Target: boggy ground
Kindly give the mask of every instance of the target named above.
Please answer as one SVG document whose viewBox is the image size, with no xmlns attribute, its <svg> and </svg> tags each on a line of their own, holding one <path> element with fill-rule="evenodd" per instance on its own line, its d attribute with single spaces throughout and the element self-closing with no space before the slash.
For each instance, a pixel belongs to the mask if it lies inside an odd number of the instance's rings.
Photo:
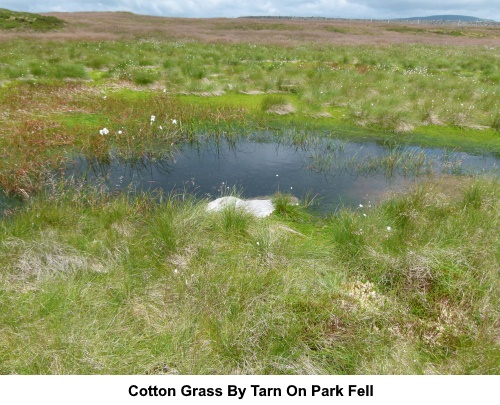
<svg viewBox="0 0 500 405">
<path fill-rule="evenodd" d="M 300 146 L 317 130 L 333 137 L 376 139 L 393 144 L 409 142 L 499 153 L 499 43 L 496 28 L 463 27 L 429 27 L 339 22 L 165 19 L 120 13 L 59 14 L 67 23 L 64 29 L 50 32 L 1 32 L 0 184 L 4 193 L 24 199 L 18 208 L 5 201 L 0 235 L 0 372 L 25 374 L 230 373 L 346 373 L 464 373 L 495 374 L 500 371 L 499 316 L 499 183 L 497 177 L 448 177 L 431 180 L 373 206 L 339 210 L 324 217 L 311 216 L 304 207 L 290 204 L 287 196 L 275 195 L 277 213 L 260 221 L 230 208 L 221 213 L 206 213 L 205 203 L 186 195 L 137 195 L 130 189 L 119 194 L 54 176 L 76 152 L 105 161 L 112 155 L 128 158 L 165 156 L 181 144 L 206 136 L 231 138 L 257 129 L 277 131 Z"/>
<path fill-rule="evenodd" d="M 302 42 L 296 46 L 251 43 L 229 43 L 222 41 L 175 39 L 159 31 L 147 34 L 131 29 L 124 30 L 122 39 L 99 40 L 76 36 L 69 40 L 56 36 L 79 29 L 79 24 L 69 22 L 61 31 L 41 33 L 9 32 L 0 50 L 0 99 L 2 124 L 0 128 L 0 185 L 5 191 L 23 195 L 39 189 L 47 170 L 62 167 L 65 159 L 75 153 L 106 157 L 112 151 L 131 157 L 149 153 L 164 153 L 181 142 L 194 139 L 201 132 L 215 136 L 230 136 L 253 130 L 276 130 L 288 128 L 304 132 L 321 131 L 335 137 L 375 139 L 383 142 L 406 143 L 500 154 L 499 69 L 498 46 L 453 46 L 414 44 L 341 46 L 314 42 Z M 117 13 L 113 17 L 133 21 L 140 27 L 144 17 Z M 121 25 L 107 23 L 96 15 L 92 22 L 106 28 Z M 110 130 L 106 137 L 99 134 L 103 128 Z M 200 21 L 185 20 L 196 26 Z"/>
</svg>

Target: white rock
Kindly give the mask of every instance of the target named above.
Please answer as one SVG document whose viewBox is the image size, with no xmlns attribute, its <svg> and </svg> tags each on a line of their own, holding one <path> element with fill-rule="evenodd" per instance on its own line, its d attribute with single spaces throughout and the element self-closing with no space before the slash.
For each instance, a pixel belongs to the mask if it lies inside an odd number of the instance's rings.
<svg viewBox="0 0 500 405">
<path fill-rule="evenodd" d="M 207 207 L 207 211 L 219 211 L 232 204 L 236 205 L 238 201 L 243 201 L 235 197 L 229 196 L 230 197 L 225 197 L 219 198 L 213 201 L 209 202 Z"/>
<path fill-rule="evenodd" d="M 229 196 L 227 197 L 222 197 L 210 202 L 207 206 L 207 211 L 220 211 L 229 206 L 233 205 L 237 208 L 242 209 L 249 213 L 254 215 L 260 218 L 268 216 L 273 212 L 275 208 L 271 200 L 242 200 L 235 197 Z"/>
<path fill-rule="evenodd" d="M 241 206 L 248 212 L 260 218 L 269 216 L 273 212 L 275 208 L 271 200 L 248 200 L 242 202 Z"/>
</svg>

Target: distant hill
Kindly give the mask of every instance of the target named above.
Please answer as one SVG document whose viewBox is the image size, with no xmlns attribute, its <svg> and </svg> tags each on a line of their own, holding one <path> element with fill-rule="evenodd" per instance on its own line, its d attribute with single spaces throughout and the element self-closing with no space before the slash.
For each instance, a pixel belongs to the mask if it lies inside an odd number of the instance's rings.
<svg viewBox="0 0 500 405">
<path fill-rule="evenodd" d="M 434 16 L 416 17 L 405 18 L 401 18 L 395 19 L 401 21 L 413 21 L 417 20 L 426 21 L 452 21 L 475 22 L 482 22 L 495 21 L 493 20 L 484 19 L 471 16 L 457 15 L 432 15 Z"/>
<path fill-rule="evenodd" d="M 406 22 L 411 23 L 419 21 L 423 21 L 432 24 L 452 24 L 457 23 L 487 25 L 499 25 L 500 23 L 494 20 L 462 15 L 436 15 L 420 17 L 399 18 L 389 19 L 384 18 L 374 19 L 358 19 L 334 17 L 312 16 L 308 17 L 294 16 L 274 16 L 257 15 L 253 16 L 241 16 L 237 18 L 256 19 L 281 20 L 322 20 L 345 21 L 383 21 Z"/>
<path fill-rule="evenodd" d="M 24 12 L 18 12 L 0 8 L 0 29 L 5 30 L 24 30 L 47 31 L 64 27 L 64 22 L 59 18 Z"/>
</svg>

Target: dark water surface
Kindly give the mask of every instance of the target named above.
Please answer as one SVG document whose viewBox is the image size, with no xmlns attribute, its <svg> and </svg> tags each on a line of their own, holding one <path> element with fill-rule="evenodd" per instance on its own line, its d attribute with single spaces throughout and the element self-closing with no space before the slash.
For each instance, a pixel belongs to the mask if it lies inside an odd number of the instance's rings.
<svg viewBox="0 0 500 405">
<path fill-rule="evenodd" d="M 465 153 L 448 152 L 443 150 L 413 147 L 399 148 L 388 148 L 373 142 L 359 143 L 320 139 L 306 147 L 243 139 L 234 143 L 209 141 L 198 144 L 185 146 L 170 158 L 154 160 L 145 157 L 139 160 L 129 161 L 112 157 L 107 163 L 93 159 L 77 158 L 67 171 L 67 175 L 95 184 L 99 182 L 105 183 L 111 191 L 122 190 L 132 185 L 136 191 L 150 191 L 158 189 L 168 193 L 174 191 L 187 191 L 201 197 L 216 198 L 227 193 L 234 187 L 241 192 L 243 198 L 269 196 L 279 191 L 289 193 L 303 199 L 307 194 L 321 204 L 315 208 L 327 213 L 340 205 L 353 206 L 377 201 L 380 197 L 390 191 L 396 191 L 424 176 L 443 173 L 460 174 L 499 170 L 500 161 L 494 157 L 472 156 Z"/>
</svg>

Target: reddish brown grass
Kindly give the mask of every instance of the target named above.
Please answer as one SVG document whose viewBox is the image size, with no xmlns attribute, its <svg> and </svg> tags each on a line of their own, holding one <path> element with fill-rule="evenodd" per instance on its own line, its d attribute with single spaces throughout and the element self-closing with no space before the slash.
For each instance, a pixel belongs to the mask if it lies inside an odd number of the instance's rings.
<svg viewBox="0 0 500 405">
<path fill-rule="evenodd" d="M 46 15 L 53 15 L 66 21 L 67 25 L 64 29 L 55 32 L 43 33 L 30 32 L 20 33 L 0 32 L 0 40 L 8 40 L 21 37 L 54 40 L 114 40 L 149 36 L 155 36 L 162 39 L 187 39 L 208 42 L 246 43 L 251 42 L 292 46 L 306 42 L 342 45 L 376 45 L 406 43 L 416 43 L 454 45 L 500 45 L 500 27 L 452 26 L 418 25 L 418 31 L 414 30 L 415 25 L 408 25 L 410 32 L 394 32 L 389 29 L 396 27 L 405 27 L 403 23 L 352 20 L 282 20 L 214 18 L 204 19 L 170 18 L 138 15 L 120 12 L 84 12 L 80 13 L 52 13 Z M 443 31 L 460 30 L 464 35 L 458 36 L 436 33 L 437 28 Z"/>
</svg>

